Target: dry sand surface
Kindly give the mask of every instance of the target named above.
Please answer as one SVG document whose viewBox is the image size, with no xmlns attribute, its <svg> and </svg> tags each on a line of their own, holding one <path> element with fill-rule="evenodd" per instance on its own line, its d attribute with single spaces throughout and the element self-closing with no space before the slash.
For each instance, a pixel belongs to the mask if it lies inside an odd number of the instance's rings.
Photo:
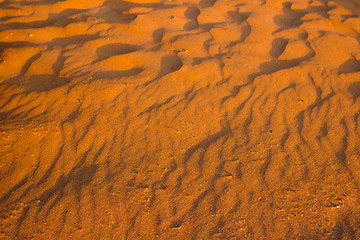
<svg viewBox="0 0 360 240">
<path fill-rule="evenodd" d="M 127 0 L 1 0 L 0 8 L 0 239 L 360 239 L 360 2 L 355 0 Z"/>
</svg>

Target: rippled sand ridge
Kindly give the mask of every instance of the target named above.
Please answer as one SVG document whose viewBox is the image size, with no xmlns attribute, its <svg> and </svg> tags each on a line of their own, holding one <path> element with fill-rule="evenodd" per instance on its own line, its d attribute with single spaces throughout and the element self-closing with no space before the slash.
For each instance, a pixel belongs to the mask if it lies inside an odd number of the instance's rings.
<svg viewBox="0 0 360 240">
<path fill-rule="evenodd" d="M 141 0 L 0 0 L 0 239 L 360 239 L 360 0 Z"/>
</svg>

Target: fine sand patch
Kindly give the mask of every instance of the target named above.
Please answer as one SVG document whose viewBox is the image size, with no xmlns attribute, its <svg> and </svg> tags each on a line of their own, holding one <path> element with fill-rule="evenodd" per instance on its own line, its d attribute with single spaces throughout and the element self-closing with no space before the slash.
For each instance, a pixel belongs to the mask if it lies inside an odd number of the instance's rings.
<svg viewBox="0 0 360 240">
<path fill-rule="evenodd" d="M 0 239 L 357 239 L 360 234 L 360 131 L 360 2 L 355 0 L 330 1 L 326 0 L 188 0 L 105 0 L 23 1 L 12 0 L 0 2 Z"/>
</svg>

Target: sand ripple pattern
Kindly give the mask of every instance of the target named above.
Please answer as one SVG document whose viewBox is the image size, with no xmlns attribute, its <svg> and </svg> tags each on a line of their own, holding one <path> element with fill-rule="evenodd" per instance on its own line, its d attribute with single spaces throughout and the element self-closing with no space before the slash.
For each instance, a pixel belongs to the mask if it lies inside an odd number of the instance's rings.
<svg viewBox="0 0 360 240">
<path fill-rule="evenodd" d="M 3 0 L 0 4 L 0 239 L 357 239 L 360 235 L 360 127 L 360 5 L 357 1 L 299 0 L 245 0 L 159 0 L 29 1 Z"/>
</svg>

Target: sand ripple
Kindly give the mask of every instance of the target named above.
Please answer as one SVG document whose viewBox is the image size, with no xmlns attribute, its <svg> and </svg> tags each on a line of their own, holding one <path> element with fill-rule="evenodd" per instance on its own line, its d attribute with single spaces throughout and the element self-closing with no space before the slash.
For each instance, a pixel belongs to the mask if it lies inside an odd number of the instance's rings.
<svg viewBox="0 0 360 240">
<path fill-rule="evenodd" d="M 360 4 L 354 0 L 340 1 L 270 0 L 203 0 L 189 1 L 171 0 L 21 1 L 0 1 L 0 239 L 318 239 L 356 239 L 360 234 L 359 186 L 360 182 L 360 113 Z"/>
</svg>

